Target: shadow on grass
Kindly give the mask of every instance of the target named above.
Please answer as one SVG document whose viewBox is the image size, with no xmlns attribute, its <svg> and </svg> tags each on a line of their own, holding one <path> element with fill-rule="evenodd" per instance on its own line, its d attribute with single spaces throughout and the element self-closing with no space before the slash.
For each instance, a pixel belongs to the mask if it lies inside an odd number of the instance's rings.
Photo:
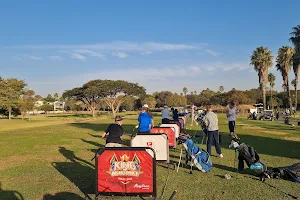
<svg viewBox="0 0 300 200">
<path fill-rule="evenodd" d="M 0 199 L 3 200 L 5 199 L 10 200 L 24 200 L 23 196 L 18 192 L 17 191 L 3 190 L 1 188 L 1 184 L 0 186 Z"/>
<path fill-rule="evenodd" d="M 256 135 L 247 135 L 243 134 L 242 136 L 241 134 L 241 142 L 245 142 L 249 145 L 254 147 L 258 154 L 264 154 L 274 156 L 285 157 L 289 158 L 300 159 L 300 142 L 298 141 L 290 141 L 284 140 L 277 138 L 264 137 L 260 135 L 254 136 Z M 227 133 L 223 132 L 220 132 L 221 136 L 221 145 L 223 149 L 229 149 L 229 145 L 231 141 L 231 137 Z M 195 131 L 193 130 L 186 130 L 186 133 L 194 135 Z M 202 141 L 202 134 L 199 130 L 199 134 Z M 205 142 L 203 143 L 206 143 L 206 139 Z"/>
<path fill-rule="evenodd" d="M 87 161 L 77 157 L 74 153 L 74 152 L 63 147 L 60 147 L 59 151 L 66 159 L 66 161 L 69 160 L 72 162 L 54 162 L 53 161 L 52 166 L 64 176 L 70 180 L 70 181 L 76 185 L 85 196 L 85 197 L 89 198 L 88 194 L 94 194 L 95 190 L 94 188 L 95 186 L 95 170 L 93 165 Z M 70 198 L 65 198 L 68 199 L 72 199 L 70 195 Z"/>
<path fill-rule="evenodd" d="M 43 200 L 63 200 L 67 199 L 76 200 L 85 200 L 85 199 L 76 194 L 68 192 L 60 192 L 53 195 L 49 194 L 44 195 L 42 199 Z"/>
</svg>

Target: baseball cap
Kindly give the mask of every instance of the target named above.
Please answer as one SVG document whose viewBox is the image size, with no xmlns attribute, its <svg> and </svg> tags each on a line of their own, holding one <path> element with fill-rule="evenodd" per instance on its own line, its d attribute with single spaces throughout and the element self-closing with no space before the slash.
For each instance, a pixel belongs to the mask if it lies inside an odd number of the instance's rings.
<svg viewBox="0 0 300 200">
<path fill-rule="evenodd" d="M 124 119 L 120 116 L 116 116 L 115 119 L 115 121 L 122 121 Z"/>
<path fill-rule="evenodd" d="M 168 108 L 167 104 L 166 106 L 165 104 L 164 108 Z"/>
<path fill-rule="evenodd" d="M 149 108 L 148 104 L 144 104 L 143 107 L 145 108 Z"/>
</svg>

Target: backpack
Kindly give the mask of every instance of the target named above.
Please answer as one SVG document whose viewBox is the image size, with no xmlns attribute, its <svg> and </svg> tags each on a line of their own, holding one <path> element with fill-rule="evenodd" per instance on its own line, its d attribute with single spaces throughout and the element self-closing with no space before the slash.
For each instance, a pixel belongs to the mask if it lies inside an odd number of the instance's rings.
<svg viewBox="0 0 300 200">
<path fill-rule="evenodd" d="M 297 163 L 290 166 L 285 167 L 273 168 L 272 171 L 272 177 L 274 178 L 278 178 L 283 177 L 289 179 L 290 179 L 294 182 L 300 183 L 300 163 Z"/>
</svg>

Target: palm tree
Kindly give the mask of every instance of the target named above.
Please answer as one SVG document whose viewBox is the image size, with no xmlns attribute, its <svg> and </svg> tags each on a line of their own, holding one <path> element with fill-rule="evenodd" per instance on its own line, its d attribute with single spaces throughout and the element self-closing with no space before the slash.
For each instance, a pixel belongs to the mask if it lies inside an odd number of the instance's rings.
<svg viewBox="0 0 300 200">
<path fill-rule="evenodd" d="M 220 92 L 222 93 L 224 90 L 224 86 L 220 86 L 219 89 Z"/>
<path fill-rule="evenodd" d="M 276 60 L 277 64 L 276 66 L 278 71 L 280 71 L 282 75 L 283 81 L 285 85 L 288 99 L 288 103 L 290 108 L 290 113 L 292 113 L 292 107 L 290 90 L 289 75 L 290 74 L 288 74 L 291 69 L 292 65 L 292 59 L 295 52 L 295 51 L 292 47 L 286 46 L 282 46 L 278 51 L 277 59 Z"/>
<path fill-rule="evenodd" d="M 186 97 L 188 90 L 186 87 L 185 87 L 184 86 L 183 91 L 183 92 Z"/>
<path fill-rule="evenodd" d="M 249 63 L 253 65 L 255 70 L 258 74 L 259 80 L 259 85 L 263 95 L 263 101 L 264 111 L 266 108 L 266 87 L 268 79 L 268 68 L 273 66 L 273 59 L 272 52 L 266 47 L 261 47 L 263 46 L 256 48 L 253 52 L 251 58 L 251 62 Z"/>
<path fill-rule="evenodd" d="M 270 87 L 271 99 L 272 99 L 273 99 L 272 91 L 273 91 L 275 85 L 275 81 L 276 77 L 273 73 L 269 73 L 268 76 L 268 80 Z M 270 108 L 273 109 L 273 105 L 270 106 L 272 107 Z M 272 102 L 272 100 L 271 100 L 271 105 L 272 104 Z"/>
<path fill-rule="evenodd" d="M 297 88 L 296 79 L 293 79 L 291 82 L 291 84 L 294 88 L 295 92 L 295 95 L 292 95 L 295 97 L 297 93 Z M 297 103 L 296 105 L 296 100 L 294 97 L 293 101 L 294 99 L 294 104 L 296 108 Z"/>
<path fill-rule="evenodd" d="M 297 27 L 293 27 L 293 32 L 291 33 L 292 37 L 291 36 L 290 40 L 293 44 L 295 48 L 295 53 L 293 57 L 293 69 L 295 76 L 295 101 L 294 99 L 295 105 L 295 112 L 297 109 L 297 93 L 298 83 L 300 67 L 300 25 L 295 26 Z"/>
</svg>

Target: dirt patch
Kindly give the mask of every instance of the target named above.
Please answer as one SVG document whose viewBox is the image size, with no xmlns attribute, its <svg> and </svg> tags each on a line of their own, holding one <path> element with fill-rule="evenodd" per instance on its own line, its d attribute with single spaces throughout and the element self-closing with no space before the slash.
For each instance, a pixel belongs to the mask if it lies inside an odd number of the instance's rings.
<svg viewBox="0 0 300 200">
<path fill-rule="evenodd" d="M 300 142 L 300 138 L 298 137 L 287 137 L 283 138 L 284 140 L 291 141 L 295 141 Z"/>
</svg>

